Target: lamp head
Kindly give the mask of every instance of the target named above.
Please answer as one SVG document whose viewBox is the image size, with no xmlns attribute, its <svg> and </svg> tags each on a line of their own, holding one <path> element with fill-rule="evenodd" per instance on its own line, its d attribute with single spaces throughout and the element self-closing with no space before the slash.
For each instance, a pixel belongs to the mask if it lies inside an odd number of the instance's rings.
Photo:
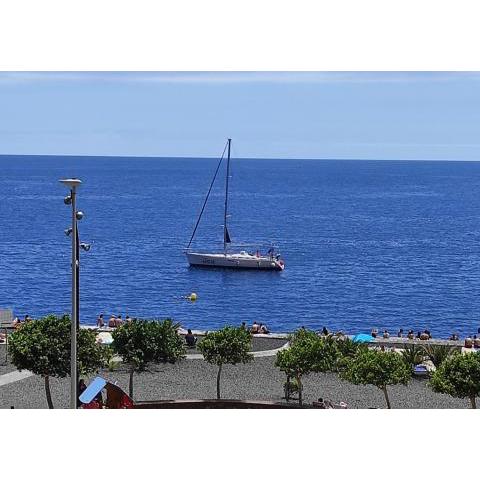
<svg viewBox="0 0 480 480">
<path fill-rule="evenodd" d="M 75 189 L 75 188 L 80 186 L 82 182 L 81 181 L 81 180 L 74 178 L 70 178 L 68 179 L 64 179 L 58 180 L 66 186 L 71 189 Z"/>
<path fill-rule="evenodd" d="M 66 229 L 65 228 L 64 232 L 66 236 L 70 236 L 70 235 L 72 232 L 73 231 L 71 227 L 70 227 Z"/>
<path fill-rule="evenodd" d="M 82 220 L 83 216 L 84 218 L 84 213 L 81 211 L 77 211 L 76 214 L 76 219 L 78 220 Z"/>
</svg>

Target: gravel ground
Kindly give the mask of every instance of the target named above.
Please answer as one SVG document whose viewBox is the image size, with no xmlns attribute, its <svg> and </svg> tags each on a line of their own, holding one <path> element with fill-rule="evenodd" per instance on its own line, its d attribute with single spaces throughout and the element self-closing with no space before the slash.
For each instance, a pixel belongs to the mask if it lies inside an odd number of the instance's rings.
<svg viewBox="0 0 480 480">
<path fill-rule="evenodd" d="M 171 399 L 199 399 L 216 397 L 216 368 L 201 360 L 185 360 L 173 365 L 160 365 L 134 377 L 135 399 L 142 400 Z M 251 364 L 224 367 L 222 374 L 222 397 L 226 398 L 282 401 L 284 376 L 274 365 L 274 357 L 256 358 Z M 333 374 L 313 374 L 304 378 L 304 402 L 311 402 L 321 397 L 336 401 L 345 401 L 350 408 L 386 408 L 382 392 L 373 386 L 356 386 L 340 380 Z M 424 380 L 412 380 L 408 386 L 398 386 L 390 388 L 392 406 L 396 408 L 468 408 L 468 402 L 431 392 Z M 40 377 L 34 376 L 23 380 L 0 387 L 0 408 L 46 408 L 46 404 L 43 381 Z M 67 408 L 69 401 L 69 379 L 51 379 L 52 397 L 56 408 Z M 124 367 L 113 372 L 105 371 L 100 374 L 127 390 L 128 386 L 128 374 Z"/>
<path fill-rule="evenodd" d="M 16 369 L 8 360 L 8 364 L 5 357 L 6 353 L 6 345 L 4 344 L 0 344 L 0 375 L 11 372 L 16 370 Z"/>
</svg>

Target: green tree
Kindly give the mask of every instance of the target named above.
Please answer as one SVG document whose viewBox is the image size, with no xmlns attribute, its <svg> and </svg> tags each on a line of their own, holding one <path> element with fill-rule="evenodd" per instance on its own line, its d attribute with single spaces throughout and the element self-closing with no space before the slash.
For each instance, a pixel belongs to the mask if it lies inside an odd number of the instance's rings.
<svg viewBox="0 0 480 480">
<path fill-rule="evenodd" d="M 387 352 L 376 350 L 367 349 L 365 350 L 360 350 L 354 357 L 347 360 L 345 364 L 345 368 L 340 372 L 340 377 L 345 380 L 357 385 L 373 385 L 381 389 L 384 394 L 387 406 L 390 410 L 391 406 L 387 389 L 388 385 L 402 384 L 406 385 L 411 377 L 411 371 L 403 359 L 402 356 L 395 352 Z"/>
<path fill-rule="evenodd" d="M 428 384 L 434 392 L 443 393 L 459 398 L 469 398 L 472 408 L 476 409 L 476 399 L 480 394 L 480 352 L 463 354 L 457 353 L 450 356 L 443 361 L 433 374 Z"/>
<path fill-rule="evenodd" d="M 228 326 L 216 331 L 207 333 L 198 346 L 199 349 L 208 363 L 218 366 L 216 387 L 217 385 L 217 399 L 221 399 L 220 386 L 220 382 L 222 367 L 227 364 L 249 363 L 253 357 L 250 352 L 251 350 L 251 337 L 248 331 L 242 328 L 236 328 Z"/>
<path fill-rule="evenodd" d="M 64 378 L 70 375 L 71 371 L 70 353 L 71 349 L 71 323 L 68 315 L 60 317 L 50 315 L 40 319 L 26 323 L 9 336 L 9 351 L 12 362 L 19 370 L 29 370 L 35 374 L 42 376 L 44 380 L 47 403 L 49 408 L 53 408 L 53 404 L 50 387 L 50 377 Z M 102 345 L 96 344 L 96 336 L 93 331 L 86 329 L 79 329 L 77 340 L 77 359 L 79 372 L 85 375 L 95 372 L 105 365 L 106 356 Z"/>
<path fill-rule="evenodd" d="M 346 336 L 345 338 L 335 340 L 337 349 L 340 356 L 344 358 L 350 358 L 355 356 L 359 350 L 368 348 L 365 343 L 356 342 Z"/>
<path fill-rule="evenodd" d="M 431 344 L 422 346 L 424 353 L 434 365 L 437 369 L 444 360 L 448 358 L 455 353 L 459 351 L 458 347 L 450 345 L 438 345 Z"/>
<path fill-rule="evenodd" d="M 417 345 L 405 345 L 405 348 L 401 351 L 401 355 L 404 361 L 408 367 L 411 373 L 413 374 L 414 368 L 418 365 L 422 363 L 426 354 L 423 346 Z"/>
<path fill-rule="evenodd" d="M 278 352 L 276 358 L 275 365 L 287 375 L 287 379 L 294 378 L 298 386 L 299 404 L 303 405 L 303 389 L 302 378 L 311 373 L 327 372 L 335 369 L 337 364 L 338 352 L 336 345 L 336 341 L 330 338 L 323 338 L 318 336 L 315 332 L 301 328 L 291 336 L 289 342 L 291 346 Z"/>
<path fill-rule="evenodd" d="M 112 333 L 113 341 L 112 347 L 116 354 L 120 355 L 123 362 L 129 366 L 129 395 L 133 398 L 134 390 L 133 381 L 135 372 L 140 373 L 144 371 L 150 363 L 174 363 L 185 356 L 185 351 L 184 342 L 177 332 L 179 325 L 173 323 L 171 319 L 166 319 L 162 321 L 136 320 L 125 323 L 119 327 Z"/>
</svg>

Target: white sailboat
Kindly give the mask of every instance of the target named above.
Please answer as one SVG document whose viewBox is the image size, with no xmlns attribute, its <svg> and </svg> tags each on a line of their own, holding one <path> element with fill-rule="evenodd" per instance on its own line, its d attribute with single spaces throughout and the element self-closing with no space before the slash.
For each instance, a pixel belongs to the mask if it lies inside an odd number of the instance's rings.
<svg viewBox="0 0 480 480">
<path fill-rule="evenodd" d="M 192 251 L 190 247 L 195 235 L 221 164 L 224 158 L 225 150 L 219 162 L 202 208 L 193 232 L 185 252 L 188 261 L 191 266 L 206 267 L 242 269 L 265 270 L 284 271 L 285 265 L 279 254 L 275 252 L 275 247 L 271 246 L 266 254 L 261 254 L 259 250 L 254 253 L 249 253 L 243 249 L 237 252 L 228 251 L 231 241 L 227 226 L 230 164 L 231 139 L 228 139 L 226 150 L 228 148 L 225 191 L 223 252 L 200 252 Z"/>
</svg>

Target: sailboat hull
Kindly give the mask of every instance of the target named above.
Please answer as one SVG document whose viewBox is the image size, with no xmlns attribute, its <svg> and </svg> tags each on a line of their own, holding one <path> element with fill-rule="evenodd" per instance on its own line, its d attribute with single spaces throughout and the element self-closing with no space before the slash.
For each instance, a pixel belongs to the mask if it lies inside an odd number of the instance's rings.
<svg viewBox="0 0 480 480">
<path fill-rule="evenodd" d="M 201 253 L 187 252 L 186 254 L 189 264 L 196 267 L 219 268 L 241 269 L 264 270 L 282 271 L 284 269 L 284 265 L 282 261 L 266 256 L 257 256 L 244 253 L 235 254 L 211 253 Z"/>
</svg>

